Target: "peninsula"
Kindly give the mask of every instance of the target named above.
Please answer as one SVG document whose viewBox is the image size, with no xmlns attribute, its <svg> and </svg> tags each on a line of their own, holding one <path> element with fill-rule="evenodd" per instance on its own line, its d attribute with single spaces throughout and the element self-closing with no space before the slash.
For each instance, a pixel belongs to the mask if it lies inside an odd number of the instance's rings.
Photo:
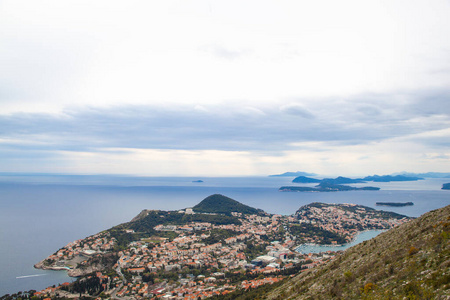
<svg viewBox="0 0 450 300">
<path fill-rule="evenodd" d="M 380 211 L 367 207 L 351 204 L 332 204 L 314 203 L 300 208 L 295 214 L 288 216 L 274 215 L 246 205 L 223 195 L 215 194 L 206 198 L 194 207 L 176 211 L 144 210 L 129 222 L 118 225 L 89 237 L 72 242 L 36 264 L 36 268 L 61 270 L 70 268 L 69 275 L 80 277 L 74 282 L 37 292 L 39 297 L 72 297 L 80 294 L 91 297 L 136 298 L 181 295 L 188 298 L 203 298 L 251 289 L 269 283 L 273 284 L 304 269 L 313 268 L 334 258 L 335 253 L 306 255 L 293 250 L 302 243 L 339 244 L 350 241 L 359 231 L 371 229 L 391 229 L 411 219 L 395 213 Z"/>
</svg>

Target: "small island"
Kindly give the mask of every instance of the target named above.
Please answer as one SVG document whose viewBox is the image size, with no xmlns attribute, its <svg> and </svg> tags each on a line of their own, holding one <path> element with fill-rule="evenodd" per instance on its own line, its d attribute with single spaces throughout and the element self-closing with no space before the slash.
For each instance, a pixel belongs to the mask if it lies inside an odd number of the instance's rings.
<svg viewBox="0 0 450 300">
<path fill-rule="evenodd" d="M 195 180 L 191 182 L 195 183 L 202 183 L 205 181 L 201 180 Z"/>
<path fill-rule="evenodd" d="M 450 183 L 447 183 L 443 184 L 443 185 L 441 189 L 446 190 L 450 190 Z"/>
<path fill-rule="evenodd" d="M 376 205 L 379 206 L 391 206 L 396 207 L 411 206 L 415 204 L 412 202 L 380 202 L 376 202 Z"/>
</svg>

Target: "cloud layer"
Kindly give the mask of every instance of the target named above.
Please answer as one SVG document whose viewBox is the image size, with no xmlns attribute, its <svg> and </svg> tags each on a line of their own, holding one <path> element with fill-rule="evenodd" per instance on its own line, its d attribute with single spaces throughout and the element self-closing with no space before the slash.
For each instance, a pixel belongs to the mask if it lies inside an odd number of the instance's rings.
<svg viewBox="0 0 450 300">
<path fill-rule="evenodd" d="M 417 92 L 413 94 L 383 95 L 362 95 L 346 100 L 323 99 L 257 107 L 245 105 L 230 104 L 203 106 L 124 106 L 66 111 L 62 114 L 18 113 L 0 116 L 0 145 L 4 160 L 15 156 L 40 157 L 52 152 L 61 151 L 77 153 L 127 153 L 140 150 L 147 151 L 189 151 L 218 151 L 222 153 L 242 153 L 262 157 L 276 157 L 287 153 L 324 152 L 330 153 L 351 147 L 369 148 L 376 144 L 385 144 L 387 153 L 395 150 L 388 147 L 389 143 L 412 144 L 416 149 L 404 150 L 419 156 L 427 156 L 430 160 L 438 158 L 448 162 L 450 143 L 450 111 L 447 104 L 450 98 L 449 90 L 436 93 Z M 433 149 L 433 153 L 421 153 L 425 149 Z"/>
<path fill-rule="evenodd" d="M 444 0 L 430 2 L 395 0 L 367 1 L 347 0 L 293 1 L 258 0 L 240 1 L 197 0 L 188 2 L 179 0 L 155 1 L 76 0 L 58 1 L 5 0 L 0 3 L 0 171 L 9 171 L 168 174 L 267 174 L 298 170 L 319 173 L 346 171 L 361 174 L 395 171 L 449 171 L 450 53 L 450 3 Z"/>
</svg>

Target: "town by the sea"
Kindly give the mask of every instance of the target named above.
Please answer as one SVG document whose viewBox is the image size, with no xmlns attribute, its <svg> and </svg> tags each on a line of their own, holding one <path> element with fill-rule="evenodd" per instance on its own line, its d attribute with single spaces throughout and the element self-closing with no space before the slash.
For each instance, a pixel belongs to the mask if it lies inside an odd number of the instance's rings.
<svg viewBox="0 0 450 300">
<path fill-rule="evenodd" d="M 277 190 L 282 186 L 291 185 L 292 177 L 190 177 L 80 176 L 57 175 L 1 174 L 0 179 L 0 295 L 33 289 L 38 290 L 60 283 L 74 281 L 63 271 L 49 271 L 34 269 L 33 265 L 72 241 L 84 238 L 121 223 L 129 221 L 144 209 L 175 210 L 194 206 L 206 197 L 213 194 L 222 194 L 248 205 L 275 214 L 291 215 L 302 206 L 313 202 L 336 203 L 351 203 L 363 205 L 377 209 L 391 211 L 413 217 L 418 217 L 424 213 L 450 204 L 450 191 L 441 189 L 443 183 L 450 182 L 450 179 L 427 179 L 418 181 L 381 183 L 371 182 L 370 185 L 380 187 L 380 191 L 354 191 L 332 192 L 281 192 Z M 376 206 L 376 202 L 413 202 L 415 205 L 399 207 Z M 304 246 L 300 251 L 337 250 L 325 247 Z M 367 232 L 357 237 L 353 243 L 375 236 L 378 232 Z"/>
</svg>

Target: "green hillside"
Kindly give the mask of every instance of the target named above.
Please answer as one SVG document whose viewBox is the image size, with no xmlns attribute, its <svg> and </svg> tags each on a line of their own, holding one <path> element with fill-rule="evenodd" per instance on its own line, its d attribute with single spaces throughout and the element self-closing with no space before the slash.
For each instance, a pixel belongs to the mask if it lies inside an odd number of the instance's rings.
<svg viewBox="0 0 450 300">
<path fill-rule="evenodd" d="M 200 203 L 193 207 L 193 212 L 206 213 L 214 213 L 225 214 L 229 215 L 233 212 L 237 212 L 245 214 L 257 214 L 263 211 L 243 204 L 237 201 L 223 195 L 219 194 L 215 194 L 210 196 L 209 196 L 200 202 Z"/>
<path fill-rule="evenodd" d="M 371 240 L 367 241 L 348 249 L 329 263 L 317 268 L 306 271 L 289 280 L 279 287 L 265 294 L 263 299 L 450 299 L 450 205 L 441 209 L 433 211 L 393 229 L 383 233 Z"/>
</svg>

